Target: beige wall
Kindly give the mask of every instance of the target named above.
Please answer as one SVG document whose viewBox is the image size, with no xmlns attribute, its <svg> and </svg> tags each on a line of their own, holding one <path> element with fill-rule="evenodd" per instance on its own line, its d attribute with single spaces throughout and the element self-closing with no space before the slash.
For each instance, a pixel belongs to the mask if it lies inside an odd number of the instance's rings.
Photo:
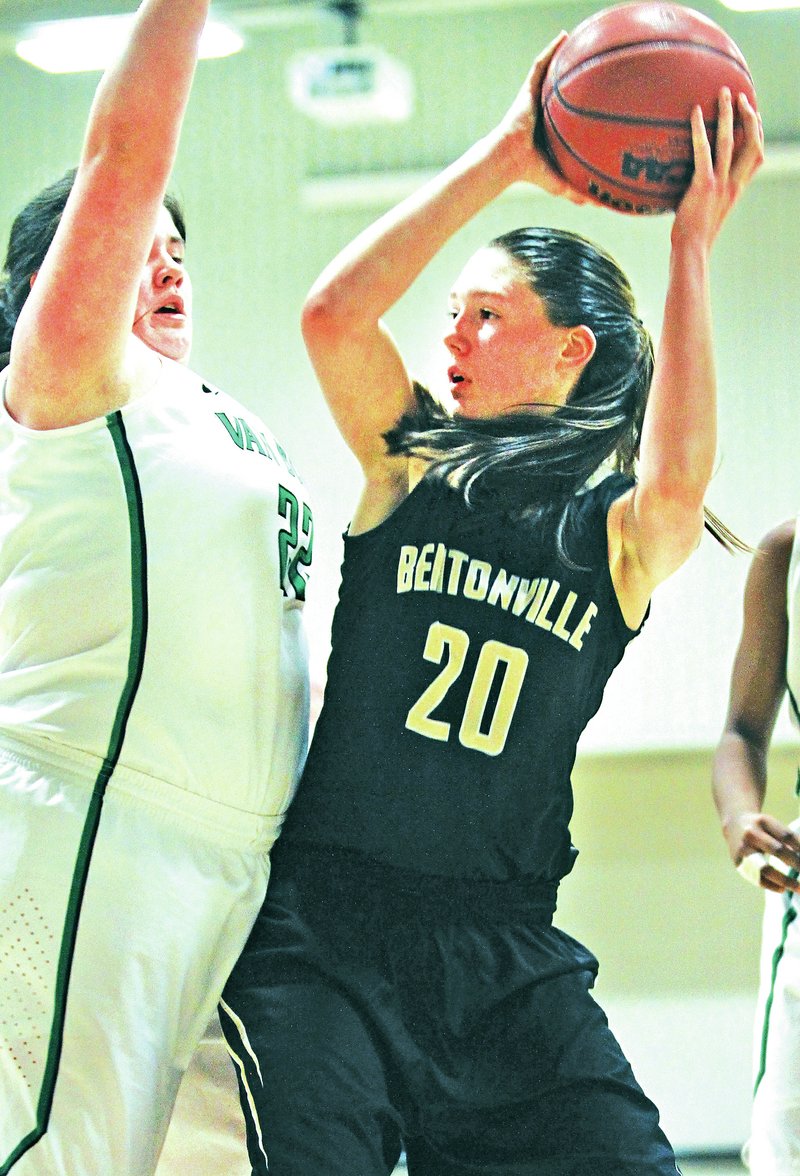
<svg viewBox="0 0 800 1176">
<path fill-rule="evenodd" d="M 752 1041 L 758 976 L 762 893 L 741 879 L 730 863 L 710 796 L 711 750 L 582 756 L 574 774 L 576 801 L 572 835 L 581 852 L 573 873 L 562 884 L 557 921 L 594 951 L 601 962 L 596 994 L 644 1087 L 660 1108 L 664 1125 L 675 1146 L 686 1152 L 739 1149 L 748 1131 L 752 1074 Z M 794 791 L 800 747 L 783 746 L 774 748 L 769 761 L 768 809 L 787 821 L 798 815 Z"/>
<path fill-rule="evenodd" d="M 562 885 L 558 916 L 564 927 L 596 951 L 602 964 L 598 991 L 612 999 L 645 992 L 650 998 L 662 994 L 700 995 L 755 991 L 762 895 L 733 871 L 710 794 L 711 750 L 654 752 L 580 757 L 574 776 L 576 803 L 572 838 L 581 851 L 573 873 Z M 785 745 L 772 751 L 769 766 L 768 806 L 777 816 L 794 820 L 798 813 L 794 790 L 800 753 Z"/>
</svg>

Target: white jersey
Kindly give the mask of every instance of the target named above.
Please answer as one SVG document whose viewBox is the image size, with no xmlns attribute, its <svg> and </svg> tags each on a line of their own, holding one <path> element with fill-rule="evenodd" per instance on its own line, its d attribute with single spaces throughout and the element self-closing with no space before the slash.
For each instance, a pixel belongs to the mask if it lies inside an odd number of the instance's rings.
<svg viewBox="0 0 800 1176">
<path fill-rule="evenodd" d="M 101 419 L 49 431 L 34 431 L 17 424 L 0 403 L 0 741 L 51 756 L 64 752 L 103 784 L 115 774 L 181 804 L 181 795 L 213 816 L 217 803 L 238 814 L 278 815 L 286 809 L 305 752 L 308 708 L 307 658 L 301 615 L 312 548 L 312 516 L 301 484 L 283 450 L 256 416 L 176 363 L 164 359 L 158 384 L 146 395 Z"/>
<path fill-rule="evenodd" d="M 788 630 L 786 675 L 790 698 L 789 703 L 791 717 L 796 726 L 800 729 L 800 672 L 800 523 L 796 526 L 787 579 L 787 600 Z"/>
</svg>

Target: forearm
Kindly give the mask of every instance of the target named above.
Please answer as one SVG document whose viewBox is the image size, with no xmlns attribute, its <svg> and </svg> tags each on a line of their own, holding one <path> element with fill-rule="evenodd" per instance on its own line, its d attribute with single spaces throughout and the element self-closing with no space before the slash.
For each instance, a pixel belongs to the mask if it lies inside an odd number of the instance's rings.
<svg viewBox="0 0 800 1176">
<path fill-rule="evenodd" d="M 674 246 L 671 254 L 669 280 L 662 330 L 644 425 L 640 454 L 640 482 L 668 502 L 674 502 L 679 509 L 700 511 L 707 486 L 712 474 L 716 450 L 716 381 L 713 348 L 709 280 L 709 252 L 704 245 L 688 241 Z"/>
<path fill-rule="evenodd" d="M 712 791 L 723 832 L 730 844 L 736 844 L 739 836 L 737 828 L 745 816 L 762 811 L 767 786 L 766 747 L 760 743 L 747 738 L 736 730 L 728 728 L 720 741 L 714 757 L 712 775 Z"/>
<path fill-rule="evenodd" d="M 132 360 L 131 331 L 143 267 L 153 243 L 159 211 L 174 162 L 183 114 L 191 87 L 199 39 L 208 9 L 208 0 L 145 0 L 138 12 L 126 49 L 101 79 L 91 109 L 78 173 L 55 235 L 37 273 L 37 280 L 16 325 L 9 392 L 19 420 L 35 428 L 53 428 L 86 420 L 126 401 L 147 364 Z"/>
<path fill-rule="evenodd" d="M 353 325 L 374 323 L 403 295 L 418 275 L 452 236 L 522 173 L 518 147 L 507 139 L 492 134 L 479 141 L 454 163 L 356 237 L 324 270 L 310 291 L 309 306 L 322 305 L 331 317 L 345 318 Z"/>
<path fill-rule="evenodd" d="M 84 141 L 83 161 L 86 166 L 94 160 L 111 161 L 123 175 L 126 169 L 137 176 L 140 185 L 146 185 L 150 176 L 157 185 L 166 186 L 177 147 L 181 124 L 190 91 L 196 63 L 199 40 L 208 14 L 210 0 L 144 0 L 138 11 L 133 29 L 121 57 L 105 72 L 98 87 L 92 107 Z"/>
</svg>

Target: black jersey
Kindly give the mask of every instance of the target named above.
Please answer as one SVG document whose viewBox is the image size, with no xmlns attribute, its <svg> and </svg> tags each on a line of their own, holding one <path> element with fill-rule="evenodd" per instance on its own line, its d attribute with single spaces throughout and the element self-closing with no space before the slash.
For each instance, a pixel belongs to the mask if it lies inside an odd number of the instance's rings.
<svg viewBox="0 0 800 1176">
<path fill-rule="evenodd" d="M 635 632 L 625 625 L 611 580 L 607 552 L 607 514 L 610 504 L 633 483 L 616 473 L 575 498 L 566 537 L 572 568 L 556 552 L 556 526 L 465 507 L 462 496 L 438 480 L 424 479 L 383 524 L 358 536 L 347 536 L 324 702 L 298 792 L 289 813 L 282 838 L 354 850 L 392 865 L 426 873 L 505 880 L 524 876 L 554 881 L 570 870 L 574 857 L 568 827 L 572 811 L 571 771 L 579 736 L 599 706 L 606 682 Z"/>
</svg>

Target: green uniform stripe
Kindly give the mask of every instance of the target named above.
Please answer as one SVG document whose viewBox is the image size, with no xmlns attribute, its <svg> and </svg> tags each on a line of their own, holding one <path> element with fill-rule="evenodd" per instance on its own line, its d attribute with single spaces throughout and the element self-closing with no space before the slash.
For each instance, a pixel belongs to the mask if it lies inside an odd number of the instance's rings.
<svg viewBox="0 0 800 1176">
<path fill-rule="evenodd" d="M 762 1030 L 759 1063 L 759 1067 L 754 1086 L 754 1096 L 757 1091 L 765 1073 L 766 1067 L 766 1058 L 770 1024 L 770 1018 L 774 998 L 778 967 L 783 957 L 789 928 L 797 916 L 793 897 L 790 892 L 785 913 L 782 921 L 780 941 L 774 952 L 772 960 L 770 990 L 765 1004 L 764 1019 Z M 791 870 L 790 877 L 797 878 L 799 871 Z"/>
<path fill-rule="evenodd" d="M 0 1168 L 0 1176 L 6 1176 L 19 1158 L 38 1142 L 46 1132 L 50 1116 L 62 1050 L 67 998 L 81 910 L 106 787 L 116 767 L 124 739 L 128 720 L 142 675 L 147 633 L 147 570 L 144 516 L 140 484 L 121 414 L 117 411 L 105 419 L 115 447 L 125 490 L 129 518 L 132 626 L 126 679 L 118 703 L 106 754 L 96 779 L 82 833 L 71 884 L 57 968 L 53 1018 L 41 1090 L 37 1106 L 37 1125 L 17 1146 Z"/>
<path fill-rule="evenodd" d="M 800 709 L 792 691 L 791 688 L 788 688 L 788 696 L 791 708 L 796 719 L 800 724 Z"/>
</svg>

